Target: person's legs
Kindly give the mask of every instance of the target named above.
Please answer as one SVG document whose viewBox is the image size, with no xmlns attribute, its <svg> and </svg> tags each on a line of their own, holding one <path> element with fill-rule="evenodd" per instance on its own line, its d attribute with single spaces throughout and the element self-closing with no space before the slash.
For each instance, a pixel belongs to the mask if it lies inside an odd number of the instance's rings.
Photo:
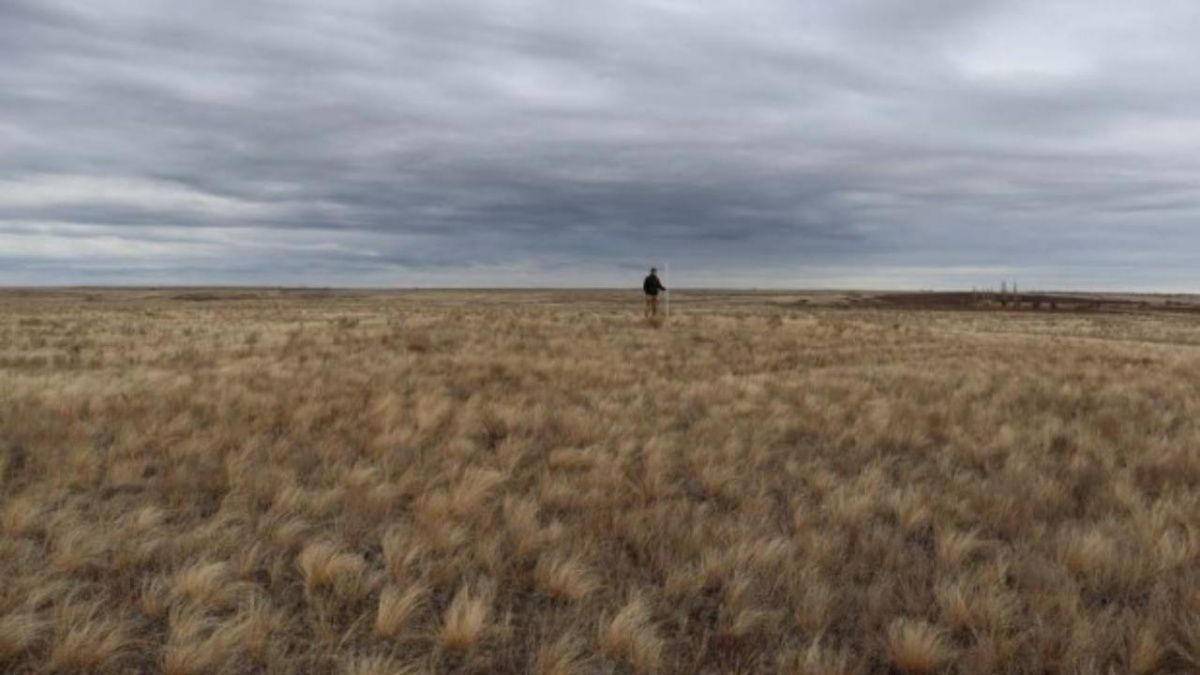
<svg viewBox="0 0 1200 675">
<path fill-rule="evenodd" d="M 658 297 L 653 295 L 648 297 L 648 303 L 649 315 L 652 319 L 657 316 L 658 302 Z"/>
<path fill-rule="evenodd" d="M 645 299 L 643 312 L 644 318 L 650 318 L 651 314 L 651 308 L 652 296 L 646 294 Z"/>
</svg>

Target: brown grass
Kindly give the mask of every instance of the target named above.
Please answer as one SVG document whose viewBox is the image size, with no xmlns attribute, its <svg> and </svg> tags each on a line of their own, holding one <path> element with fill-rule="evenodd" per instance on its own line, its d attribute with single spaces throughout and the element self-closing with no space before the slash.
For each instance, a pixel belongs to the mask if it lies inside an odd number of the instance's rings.
<svg viewBox="0 0 1200 675">
<path fill-rule="evenodd" d="M 462 651 L 472 648 L 481 641 L 489 624 L 492 610 L 492 593 L 490 589 L 478 590 L 464 584 L 454 597 L 446 611 L 439 638 L 442 646 L 450 651 Z"/>
<path fill-rule="evenodd" d="M 656 630 L 645 601 L 640 596 L 634 598 L 617 612 L 616 616 L 609 621 L 602 624 L 599 639 L 600 646 L 604 653 L 615 660 L 624 661 L 638 673 L 652 672 L 657 670 L 663 649 L 663 642 Z"/>
<path fill-rule="evenodd" d="M 389 585 L 383 589 L 380 595 L 375 624 L 375 631 L 382 636 L 390 638 L 397 638 L 421 608 L 427 594 L 426 588 L 419 585 L 402 590 L 394 586 Z"/>
<path fill-rule="evenodd" d="M 669 323 L 643 324 L 636 295 L 540 293 L 238 293 L 173 299 L 175 292 L 0 293 L 0 673 L 359 673 L 1174 673 L 1200 668 L 1200 329 L 1191 315 L 956 312 L 825 307 L 794 295 L 678 294 Z"/>
<path fill-rule="evenodd" d="M 944 634 L 940 629 L 924 621 L 916 621 L 902 618 L 894 620 L 889 627 L 887 637 L 889 652 L 893 666 L 902 673 L 919 675 L 937 672 L 951 658 L 952 653 Z"/>
</svg>

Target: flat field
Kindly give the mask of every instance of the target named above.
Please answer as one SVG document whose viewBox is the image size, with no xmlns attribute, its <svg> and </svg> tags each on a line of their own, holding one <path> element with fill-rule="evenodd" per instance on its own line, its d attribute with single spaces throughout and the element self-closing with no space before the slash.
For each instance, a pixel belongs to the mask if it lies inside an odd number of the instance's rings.
<svg viewBox="0 0 1200 675">
<path fill-rule="evenodd" d="M 930 311 L 908 298 L 895 306 L 842 294 L 679 293 L 669 322 L 657 327 L 642 322 L 637 292 L 301 292 L 195 290 L 0 292 L 0 671 L 7 673 L 607 673 L 1162 673 L 1200 670 L 1200 316 L 1174 304 L 1109 311 Z"/>
</svg>

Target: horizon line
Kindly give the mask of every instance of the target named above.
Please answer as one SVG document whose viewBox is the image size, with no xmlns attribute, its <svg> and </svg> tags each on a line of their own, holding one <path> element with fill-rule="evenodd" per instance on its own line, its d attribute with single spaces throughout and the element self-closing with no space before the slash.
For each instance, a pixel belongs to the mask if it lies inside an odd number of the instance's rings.
<svg viewBox="0 0 1200 675">
<path fill-rule="evenodd" d="M 0 293 L 15 291 L 179 291 L 189 290 L 302 292 L 307 291 L 372 292 L 639 292 L 641 287 L 627 286 L 348 286 L 326 285 L 250 285 L 218 284 L 201 285 L 175 284 L 120 284 L 6 285 L 0 284 Z M 999 289 L 975 287 L 971 288 L 931 288 L 809 287 L 729 286 L 680 286 L 668 290 L 685 292 L 804 293 L 871 293 L 882 294 L 915 293 L 939 294 L 952 293 L 1000 293 Z M 1132 289 L 1110 290 L 1058 289 L 1032 288 L 1018 291 L 1020 295 L 1041 294 L 1064 295 L 1070 294 L 1115 295 L 1127 294 L 1157 296 L 1200 296 L 1200 291 L 1173 291 Z"/>
</svg>

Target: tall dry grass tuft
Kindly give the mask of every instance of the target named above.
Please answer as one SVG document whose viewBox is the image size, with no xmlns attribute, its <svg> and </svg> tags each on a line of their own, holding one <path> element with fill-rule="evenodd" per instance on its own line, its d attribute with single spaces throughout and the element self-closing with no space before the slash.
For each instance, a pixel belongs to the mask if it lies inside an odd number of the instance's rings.
<svg viewBox="0 0 1200 675">
<path fill-rule="evenodd" d="M 226 562 L 219 561 L 215 562 L 197 562 L 176 573 L 171 588 L 172 594 L 189 602 L 206 607 L 216 609 L 232 604 L 236 598 L 237 590 L 230 577 L 230 565 Z"/>
<path fill-rule="evenodd" d="M 388 638 L 397 638 L 423 607 L 429 595 L 428 589 L 420 585 L 416 585 L 403 589 L 388 584 L 381 592 L 375 622 L 375 633 Z"/>
<path fill-rule="evenodd" d="M 460 518 L 472 514 L 486 501 L 505 480 L 504 474 L 496 470 L 471 467 L 465 471 L 462 478 L 452 491 L 449 498 L 449 509 L 452 514 Z"/>
<path fill-rule="evenodd" d="M 232 622 L 231 631 L 239 649 L 251 662 L 261 665 L 269 664 L 277 651 L 279 636 L 287 627 L 287 621 L 279 609 L 271 605 L 270 601 L 254 593 L 242 601 Z"/>
<path fill-rule="evenodd" d="M 539 675 L 582 675 L 588 671 L 588 663 L 586 659 L 584 647 L 581 640 L 573 634 L 568 633 L 561 636 L 553 642 L 543 645 L 538 649 L 535 672 Z"/>
<path fill-rule="evenodd" d="M 27 612 L 17 612 L 0 617 L 0 664 L 9 663 L 30 652 L 37 646 L 45 628 L 44 622 L 34 614 Z"/>
<path fill-rule="evenodd" d="M 138 609 L 143 616 L 153 620 L 159 620 L 165 618 L 170 607 L 171 601 L 167 580 L 161 577 L 144 580 L 140 587 L 137 604 Z"/>
<path fill-rule="evenodd" d="M 504 500 L 502 509 L 503 519 L 512 543 L 513 550 L 518 559 L 528 559 L 534 556 L 553 540 L 555 534 L 552 530 L 542 527 L 539 517 L 539 503 L 532 499 L 523 499 L 509 496 Z"/>
<path fill-rule="evenodd" d="M 944 632 L 927 622 L 902 618 L 893 621 L 888 627 L 887 640 L 891 662 L 896 669 L 906 674 L 919 675 L 937 672 L 952 658 L 953 651 L 946 639 Z"/>
<path fill-rule="evenodd" d="M 599 587 L 599 580 L 583 561 L 576 557 L 549 556 L 541 558 L 535 569 L 534 576 L 538 588 L 551 597 L 569 601 L 577 601 L 586 597 Z"/>
<path fill-rule="evenodd" d="M 638 673 L 648 673 L 657 671 L 664 649 L 663 640 L 658 634 L 648 607 L 642 596 L 634 596 L 608 623 L 602 623 L 599 638 L 601 648 L 606 655 L 613 659 L 625 662 Z"/>
<path fill-rule="evenodd" d="M 439 636 L 440 643 L 446 649 L 452 651 L 465 651 L 475 646 L 483 639 L 488 628 L 492 612 L 493 592 L 488 586 L 474 587 L 464 584 L 456 594 L 445 612 Z"/>
<path fill-rule="evenodd" d="M 102 608 L 97 606 L 86 609 L 70 608 L 68 616 L 59 619 L 47 663 L 55 672 L 82 673 L 116 669 L 119 662 L 129 656 L 135 645 L 130 630 L 130 626 L 116 618 L 104 618 L 105 614 Z"/>
<path fill-rule="evenodd" d="M 240 628 L 239 624 L 223 622 L 192 607 L 180 607 L 173 610 L 170 615 L 168 640 L 161 659 L 161 671 L 166 675 L 195 675 L 222 671 L 237 658 L 238 635 Z"/>
<path fill-rule="evenodd" d="M 779 671 L 787 675 L 850 675 L 861 672 L 861 668 L 853 664 L 849 654 L 825 646 L 821 637 L 817 636 L 802 651 L 786 654 L 781 659 Z"/>
<path fill-rule="evenodd" d="M 954 531 L 942 533 L 937 542 L 937 563 L 946 570 L 956 570 L 965 564 L 967 560 L 982 550 L 983 545 L 975 531 L 959 532 Z"/>
<path fill-rule="evenodd" d="M 324 589 L 332 591 L 336 597 L 349 601 L 357 601 L 369 593 L 375 581 L 362 557 L 356 554 L 345 551 L 335 544 L 327 541 L 310 544 L 305 547 L 298 556 L 297 563 L 304 580 L 306 589 L 310 594 Z"/>
</svg>

